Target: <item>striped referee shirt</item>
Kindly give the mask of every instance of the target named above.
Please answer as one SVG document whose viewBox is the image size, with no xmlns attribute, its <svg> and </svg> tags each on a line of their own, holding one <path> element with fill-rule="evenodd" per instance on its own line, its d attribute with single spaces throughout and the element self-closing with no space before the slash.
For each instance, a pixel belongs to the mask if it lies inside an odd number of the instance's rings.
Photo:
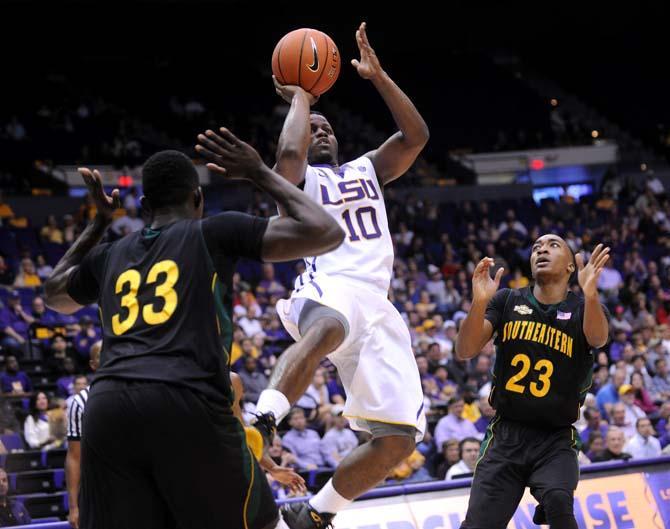
<svg viewBox="0 0 670 529">
<path fill-rule="evenodd" d="M 82 429 L 83 415 L 88 397 L 90 386 L 87 387 L 72 397 L 69 401 L 67 412 L 68 416 L 67 437 L 69 441 L 81 441 Z"/>
</svg>

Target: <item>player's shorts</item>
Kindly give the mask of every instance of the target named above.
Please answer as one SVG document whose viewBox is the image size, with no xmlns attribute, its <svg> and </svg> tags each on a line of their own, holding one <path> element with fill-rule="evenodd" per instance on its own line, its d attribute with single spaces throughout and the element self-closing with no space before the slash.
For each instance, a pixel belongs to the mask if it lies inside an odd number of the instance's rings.
<svg viewBox="0 0 670 529">
<path fill-rule="evenodd" d="M 460 529 L 505 529 L 517 508 L 527 486 L 540 505 L 545 494 L 554 489 L 573 494 L 579 480 L 578 449 L 579 438 L 573 427 L 542 429 L 530 424 L 512 421 L 496 416 L 491 422 L 483 441 L 470 492 L 468 511 Z"/>
<path fill-rule="evenodd" d="M 80 528 L 85 529 L 165 529 L 169 528 L 216 529 L 262 529 L 274 527 L 278 520 L 278 510 L 265 476 L 247 446 L 242 426 L 226 407 L 207 399 L 194 390 L 158 382 L 130 381 L 103 379 L 93 384 L 84 415 L 82 446 L 82 470 L 80 500 Z"/>
<path fill-rule="evenodd" d="M 423 394 L 418 370 L 411 346 L 411 338 L 406 324 L 389 299 L 360 284 L 349 280 L 316 272 L 312 282 L 295 291 L 289 299 L 280 300 L 277 304 L 277 311 L 285 328 L 296 341 L 301 338 L 298 326 L 301 311 L 306 300 L 310 299 L 338 311 L 347 319 L 349 330 L 342 344 L 327 357 L 336 366 L 347 396 L 343 415 L 348 418 L 352 429 L 371 432 L 367 421 L 373 421 L 414 427 L 417 431 L 417 440 L 421 439 L 425 431 L 426 421 L 423 405 Z"/>
</svg>

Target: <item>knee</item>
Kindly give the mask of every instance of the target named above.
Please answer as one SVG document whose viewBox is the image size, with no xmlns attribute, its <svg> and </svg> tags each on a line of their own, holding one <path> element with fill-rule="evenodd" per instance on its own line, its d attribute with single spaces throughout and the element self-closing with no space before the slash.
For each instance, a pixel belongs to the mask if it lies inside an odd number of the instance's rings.
<svg viewBox="0 0 670 529">
<path fill-rule="evenodd" d="M 555 518 L 573 514 L 573 502 L 574 502 L 572 493 L 563 489 L 553 489 L 543 494 L 542 503 L 548 522 L 549 520 L 550 525 Z"/>
<path fill-rule="evenodd" d="M 373 439 L 373 442 L 381 453 L 385 454 L 386 458 L 394 465 L 402 461 L 411 455 L 415 448 L 416 444 L 414 439 L 408 436 L 398 435 L 383 437 Z"/>
<path fill-rule="evenodd" d="M 314 354 L 321 354 L 325 351 L 329 353 L 336 349 L 344 341 L 345 335 L 345 329 L 341 322 L 334 318 L 328 317 L 317 320 L 309 329 L 308 333 L 312 336 L 319 347 L 313 349 Z"/>
</svg>

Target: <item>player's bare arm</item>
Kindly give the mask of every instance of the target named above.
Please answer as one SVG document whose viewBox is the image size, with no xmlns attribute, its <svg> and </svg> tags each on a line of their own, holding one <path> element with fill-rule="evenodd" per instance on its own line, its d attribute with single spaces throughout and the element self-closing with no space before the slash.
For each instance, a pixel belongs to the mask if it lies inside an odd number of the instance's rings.
<svg viewBox="0 0 670 529">
<path fill-rule="evenodd" d="M 474 271 L 472 280 L 473 292 L 472 306 L 466 318 L 462 321 L 460 329 L 456 339 L 456 356 L 463 360 L 472 358 L 477 355 L 491 338 L 493 333 L 493 326 L 485 317 L 486 307 L 497 291 L 504 271 L 501 267 L 492 280 L 490 273 L 490 269 L 494 262 L 493 258 L 485 257 L 478 264 Z"/>
<path fill-rule="evenodd" d="M 304 181 L 307 164 L 308 151 L 310 143 L 310 108 L 318 99 L 297 85 L 281 85 L 273 75 L 276 93 L 291 105 L 286 118 L 278 141 L 275 170 L 295 186 Z"/>
<path fill-rule="evenodd" d="M 360 54 L 360 60 L 353 59 L 351 62 L 362 78 L 371 81 L 389 108 L 396 124 L 400 130 L 394 134 L 377 149 L 366 154 L 372 161 L 380 183 L 384 185 L 396 179 L 406 172 L 414 162 L 429 140 L 429 131 L 426 123 L 412 102 L 382 68 L 379 60 L 369 42 L 366 32 L 366 23 L 363 21 L 356 32 L 356 39 Z"/>
<path fill-rule="evenodd" d="M 210 162 L 206 166 L 211 170 L 226 177 L 248 179 L 270 195 L 285 211 L 287 215 L 271 219 L 263 238 L 262 258 L 266 261 L 284 261 L 298 258 L 308 255 L 319 255 L 333 250 L 339 246 L 344 238 L 344 233 L 337 223 L 323 208 L 294 186 L 264 164 L 256 150 L 236 137 L 225 128 L 221 128 L 218 134 L 210 130 L 198 136 L 197 152 Z"/>
<path fill-rule="evenodd" d="M 610 248 L 599 243 L 594 250 L 587 264 L 585 264 L 583 256 L 579 254 L 575 257 L 578 268 L 578 281 L 584 295 L 585 302 L 583 330 L 589 344 L 595 348 L 601 347 L 606 344 L 609 332 L 609 324 L 600 302 L 597 287 L 598 279 L 605 265 L 610 258 L 609 252 Z"/>
<path fill-rule="evenodd" d="M 79 529 L 79 514 L 78 499 L 80 484 L 81 470 L 81 452 L 80 441 L 74 441 L 70 440 L 68 446 L 65 468 L 66 474 L 66 481 L 69 500 L 69 510 L 68 521 L 75 529 Z"/>
<path fill-rule="evenodd" d="M 101 174 L 96 170 L 92 171 L 83 167 L 79 171 L 83 178 L 89 193 L 95 203 L 97 211 L 95 218 L 85 229 L 58 263 L 45 285 L 45 302 L 51 308 L 61 313 L 71 314 L 82 307 L 67 294 L 68 278 L 92 248 L 98 244 L 112 221 L 114 210 L 120 207 L 119 189 L 114 189 L 110 197 L 106 194 L 103 187 Z"/>
</svg>

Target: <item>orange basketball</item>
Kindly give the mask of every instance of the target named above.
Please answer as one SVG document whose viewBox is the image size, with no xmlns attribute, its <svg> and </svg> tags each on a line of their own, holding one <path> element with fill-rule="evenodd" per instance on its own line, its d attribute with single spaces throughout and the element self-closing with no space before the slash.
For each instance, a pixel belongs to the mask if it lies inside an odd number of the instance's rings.
<svg viewBox="0 0 670 529">
<path fill-rule="evenodd" d="M 337 79 L 340 71 L 340 54 L 333 40 L 323 32 L 308 28 L 302 28 L 288 33 L 277 43 L 272 56 L 272 70 L 274 75 L 281 84 L 298 85 L 315 96 L 319 96 L 331 88 Z"/>
</svg>

